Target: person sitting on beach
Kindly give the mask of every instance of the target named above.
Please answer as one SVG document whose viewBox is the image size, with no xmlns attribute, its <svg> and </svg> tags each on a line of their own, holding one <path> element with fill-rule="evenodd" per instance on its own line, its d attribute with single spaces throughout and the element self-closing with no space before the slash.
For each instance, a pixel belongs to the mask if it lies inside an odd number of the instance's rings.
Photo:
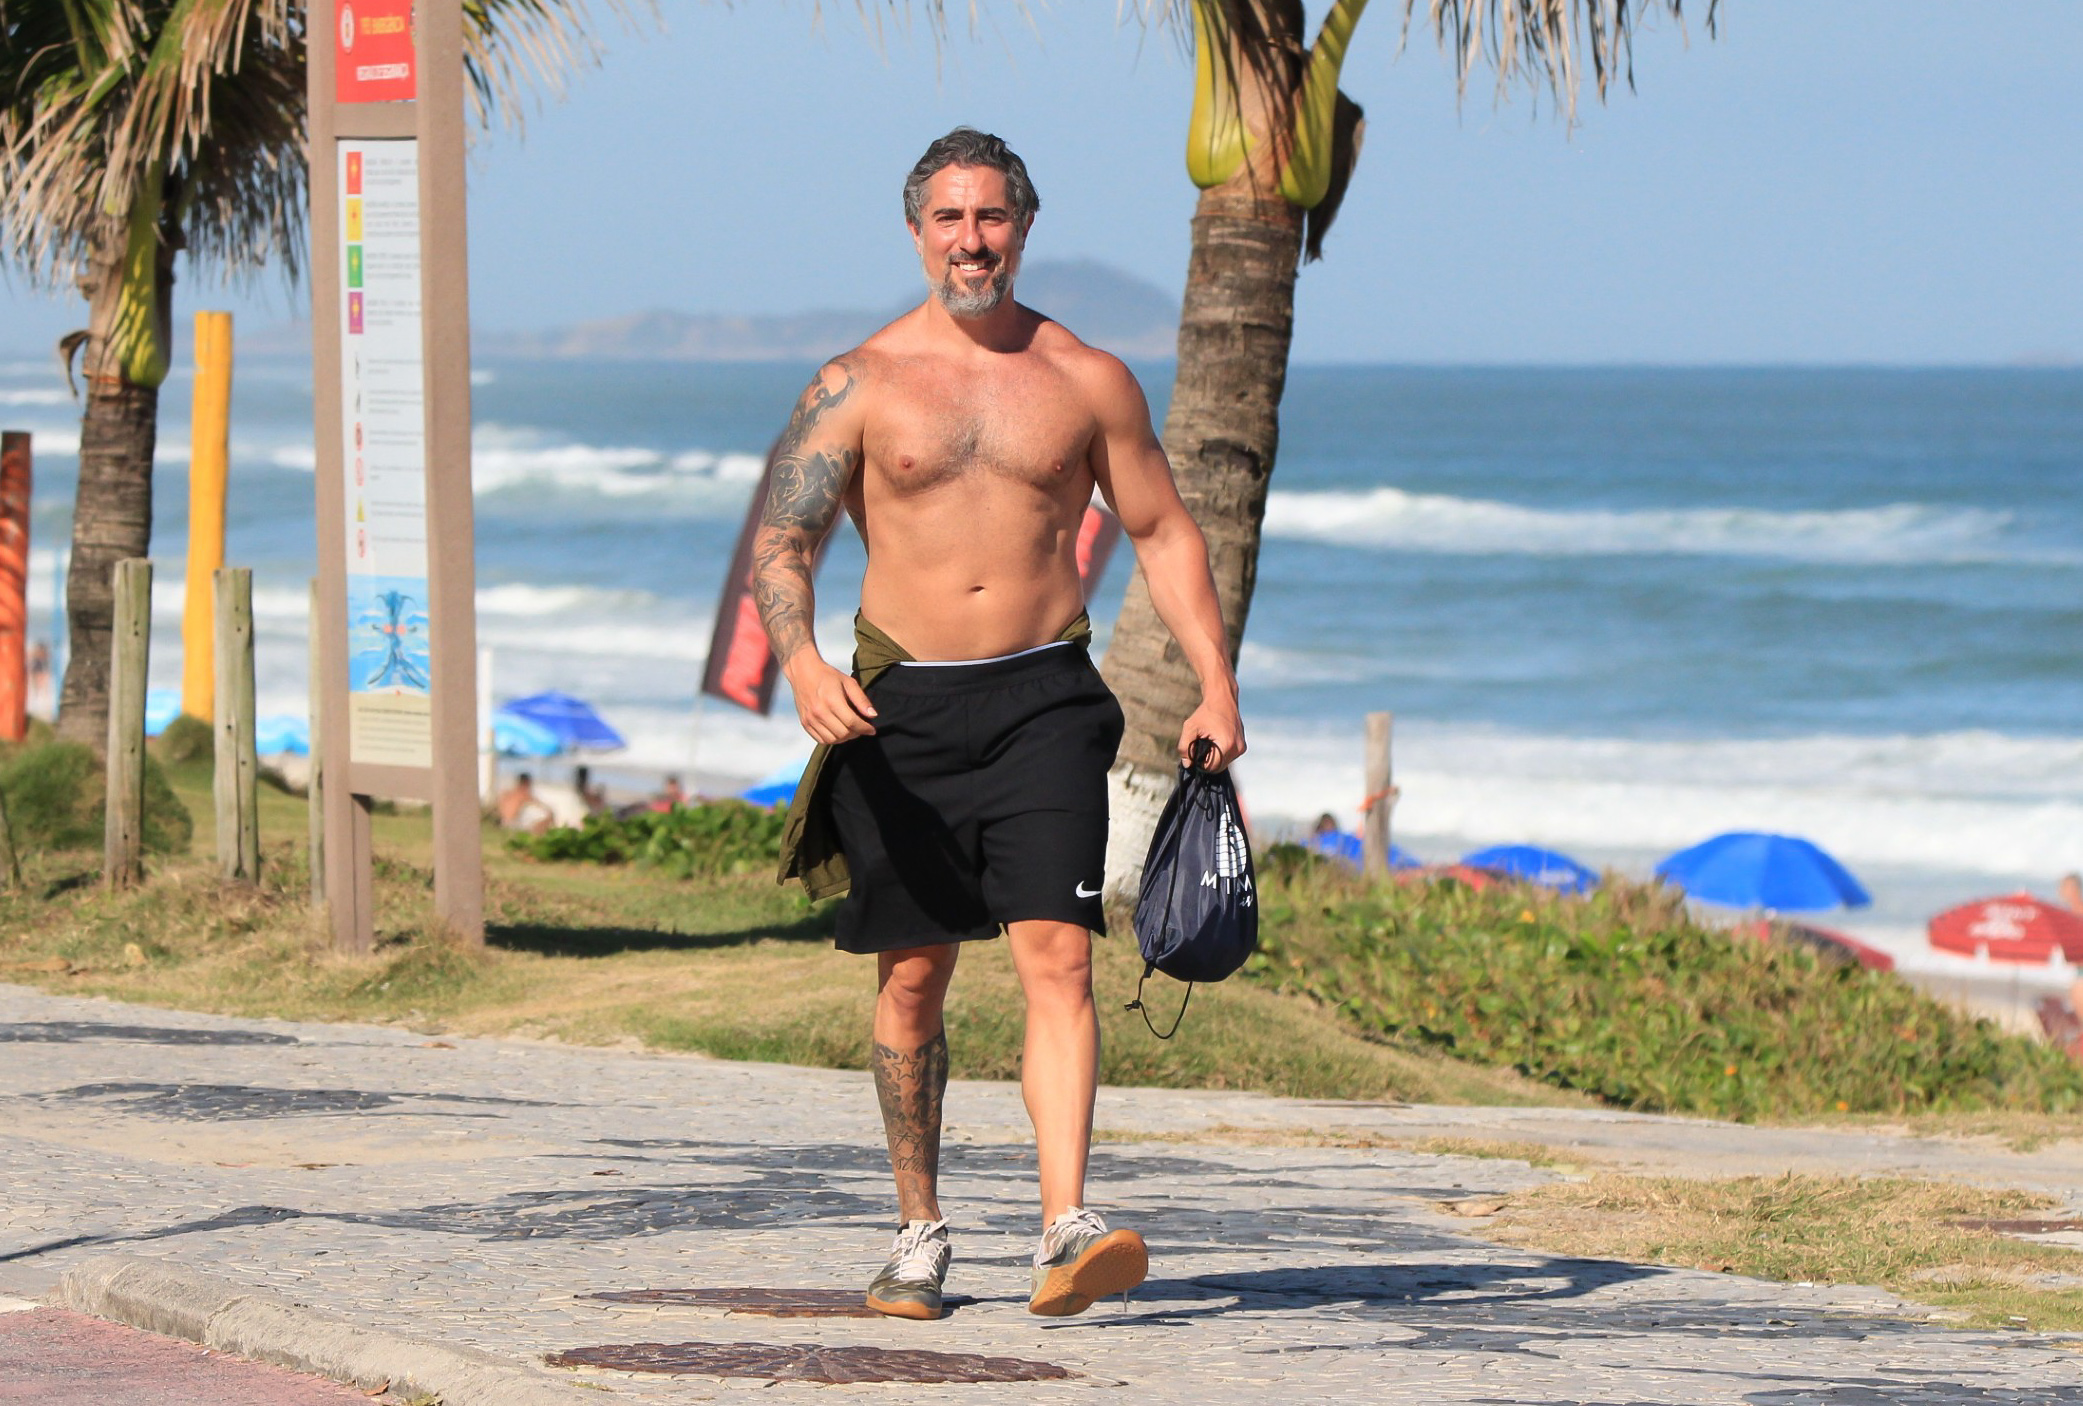
<svg viewBox="0 0 2083 1406">
<path fill-rule="evenodd" d="M 529 831 L 539 834 L 548 830 L 554 818 L 552 811 L 534 792 L 532 775 L 521 772 L 510 787 L 499 796 L 498 813 L 501 825 L 508 829 Z"/>
<path fill-rule="evenodd" d="M 33 647 L 27 665 L 27 711 L 33 715 L 55 721 L 55 710 L 53 704 L 51 653 L 47 643 L 39 641 Z"/>
<path fill-rule="evenodd" d="M 675 808 L 688 804 L 688 798 L 677 774 L 666 774 L 660 792 L 649 801 L 649 809 L 658 812 L 667 812 Z"/>
<path fill-rule="evenodd" d="M 1342 831 L 1334 814 L 1326 812 L 1320 815 L 1310 835 L 1304 842 L 1305 849 L 1358 866 L 1362 863 L 1362 842 L 1358 835 Z"/>
<path fill-rule="evenodd" d="M 2062 878 L 2059 884 L 2058 893 L 2061 903 L 2071 912 L 2083 915 L 2083 877 L 2076 873 L 2069 873 Z"/>
<path fill-rule="evenodd" d="M 574 769 L 573 788 L 588 815 L 603 814 L 609 810 L 605 787 L 591 783 L 589 766 L 580 765 Z"/>
</svg>

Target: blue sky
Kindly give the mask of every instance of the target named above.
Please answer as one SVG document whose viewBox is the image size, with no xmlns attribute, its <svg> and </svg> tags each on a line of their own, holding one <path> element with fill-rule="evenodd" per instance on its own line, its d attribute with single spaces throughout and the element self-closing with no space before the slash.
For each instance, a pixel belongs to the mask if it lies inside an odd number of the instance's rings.
<svg viewBox="0 0 2083 1406">
<path fill-rule="evenodd" d="M 2037 0 L 1991 8 L 1961 0 L 1724 0 L 1720 39 L 1660 22 L 1636 46 L 1637 91 L 1586 102 L 1574 133 L 1517 89 L 1499 106 L 1484 75 L 1457 106 L 1450 64 L 1421 33 L 1398 55 L 1398 6 L 1379 0 L 1361 22 L 1344 83 L 1370 114 L 1364 157 L 1324 261 L 1302 273 L 1295 355 L 1309 361 L 2003 363 L 2083 354 L 2083 3 Z M 663 0 L 665 32 L 609 30 L 606 63 L 530 120 L 525 140 L 497 133 L 479 144 L 471 191 L 474 312 L 481 325 L 514 329 L 654 308 L 737 313 L 888 304 L 917 279 L 897 200 L 902 175 L 927 140 L 960 120 L 1001 132 L 1029 160 L 1045 202 L 1031 254 L 1098 257 L 1174 290 L 1182 283 L 1193 195 L 1180 159 L 1191 72 L 1176 43 L 1099 4 L 1061 4 L 1025 20 L 1004 0 L 991 5 L 996 29 L 957 33 L 939 54 L 924 31 L 887 30 L 879 48 L 847 4 L 716 6 Z M 12 285 L 0 291 L 0 347 L 38 350 L 79 316 Z M 250 294 L 184 281 L 181 307 L 231 306 L 246 325 L 282 321 L 293 301 L 271 277 Z"/>
</svg>

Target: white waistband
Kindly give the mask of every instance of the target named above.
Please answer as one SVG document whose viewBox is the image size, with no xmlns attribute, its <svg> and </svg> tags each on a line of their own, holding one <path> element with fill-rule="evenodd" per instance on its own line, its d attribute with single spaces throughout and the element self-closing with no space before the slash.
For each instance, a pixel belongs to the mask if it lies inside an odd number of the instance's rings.
<svg viewBox="0 0 2083 1406">
<path fill-rule="evenodd" d="M 961 667 L 1002 662 L 1028 656 L 1059 647 L 1068 647 L 1072 641 L 1054 641 L 1047 644 L 990 658 L 935 661 L 904 660 L 898 662 L 898 667 Z"/>
</svg>

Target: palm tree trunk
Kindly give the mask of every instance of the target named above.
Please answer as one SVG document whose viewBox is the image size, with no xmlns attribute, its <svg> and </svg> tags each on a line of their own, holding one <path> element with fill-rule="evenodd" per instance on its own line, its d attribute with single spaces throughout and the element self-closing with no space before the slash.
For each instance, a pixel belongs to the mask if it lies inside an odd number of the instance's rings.
<svg viewBox="0 0 2083 1406">
<path fill-rule="evenodd" d="M 149 555 L 152 521 L 152 470 L 156 441 L 157 384 L 138 384 L 125 375 L 113 332 L 118 313 L 128 236 L 122 221 L 105 221 L 95 232 L 81 285 L 89 300 L 91 319 L 82 363 L 86 388 L 66 595 L 69 647 L 58 722 L 59 735 L 101 750 L 106 744 L 113 620 L 113 573 L 117 561 Z M 158 286 L 162 309 L 171 303 L 171 248 L 162 259 Z"/>
<path fill-rule="evenodd" d="M 1193 222 L 1192 246 L 1180 325 L 1177 371 L 1162 440 L 1184 500 L 1205 534 L 1232 659 L 1236 658 L 1255 586 L 1261 525 L 1278 443 L 1278 417 L 1292 335 L 1293 299 L 1304 213 L 1247 174 L 1202 193 Z M 1110 778 L 1112 816 L 1107 873 L 1115 893 L 1133 893 L 1155 821 L 1174 783 L 1178 729 L 1200 700 L 1198 682 L 1154 608 L 1139 564 L 1131 580 L 1103 665 L 1104 676 L 1123 704 L 1127 726 Z"/>
</svg>

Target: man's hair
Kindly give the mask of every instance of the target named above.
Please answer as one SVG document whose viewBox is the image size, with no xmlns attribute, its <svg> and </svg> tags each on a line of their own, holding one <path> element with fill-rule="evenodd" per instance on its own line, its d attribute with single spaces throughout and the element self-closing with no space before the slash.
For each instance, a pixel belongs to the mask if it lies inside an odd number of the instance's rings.
<svg viewBox="0 0 2083 1406">
<path fill-rule="evenodd" d="M 999 171 L 1005 178 L 1012 217 L 1022 226 L 1039 210 L 1040 202 L 1024 163 L 1001 138 L 961 125 L 929 145 L 904 182 L 903 195 L 906 222 L 914 227 L 921 225 L 921 209 L 926 185 L 935 174 L 950 165 L 988 168 Z"/>
</svg>

